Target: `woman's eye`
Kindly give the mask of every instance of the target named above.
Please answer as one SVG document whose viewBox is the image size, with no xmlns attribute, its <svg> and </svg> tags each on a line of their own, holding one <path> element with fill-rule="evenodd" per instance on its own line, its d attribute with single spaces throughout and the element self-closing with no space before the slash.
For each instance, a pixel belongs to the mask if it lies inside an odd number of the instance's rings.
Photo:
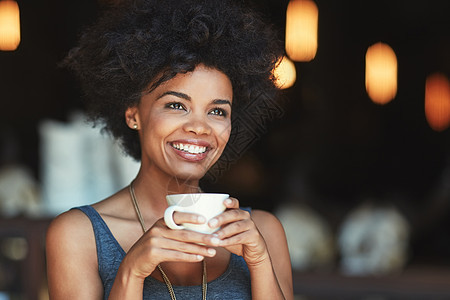
<svg viewBox="0 0 450 300">
<path fill-rule="evenodd" d="M 218 108 L 216 108 L 212 110 L 211 111 L 210 113 L 214 115 L 226 117 L 227 116 L 227 112 L 225 110 Z"/>
<path fill-rule="evenodd" d="M 177 102 L 172 102 L 174 103 L 169 103 L 165 106 L 168 108 L 178 110 L 185 110 L 185 108 L 182 104 Z"/>
</svg>

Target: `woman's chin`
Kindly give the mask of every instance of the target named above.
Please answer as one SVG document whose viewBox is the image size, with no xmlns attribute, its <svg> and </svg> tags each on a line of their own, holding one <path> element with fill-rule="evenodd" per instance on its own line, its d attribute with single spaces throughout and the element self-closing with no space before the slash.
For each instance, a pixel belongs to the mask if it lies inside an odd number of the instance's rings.
<svg viewBox="0 0 450 300">
<path fill-rule="evenodd" d="M 189 183 L 190 182 L 198 182 L 201 178 L 205 176 L 207 170 L 205 171 L 200 171 L 202 172 L 196 171 L 197 172 L 192 171 L 178 170 L 180 171 L 174 173 L 173 175 L 175 179 L 179 182 Z"/>
<path fill-rule="evenodd" d="M 198 181 L 204 177 L 210 168 L 210 164 L 206 164 L 204 160 L 203 164 L 197 163 L 187 163 L 185 162 L 170 166 L 172 176 L 184 182 L 194 181 Z"/>
</svg>

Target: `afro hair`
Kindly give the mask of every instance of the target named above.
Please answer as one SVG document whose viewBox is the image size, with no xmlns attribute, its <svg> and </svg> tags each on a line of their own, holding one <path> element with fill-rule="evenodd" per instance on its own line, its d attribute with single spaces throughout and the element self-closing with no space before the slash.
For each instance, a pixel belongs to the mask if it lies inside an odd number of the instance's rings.
<svg viewBox="0 0 450 300">
<path fill-rule="evenodd" d="M 279 59 L 283 54 L 281 44 L 275 31 L 264 21 L 260 14 L 237 1 L 227 0 L 143 0 L 129 2 L 105 10 L 97 22 L 91 26 L 82 34 L 78 45 L 70 51 L 64 62 L 79 78 L 84 94 L 88 116 L 94 124 L 100 123 L 106 131 L 119 141 L 127 154 L 139 161 L 141 155 L 140 142 L 136 131 L 130 129 L 125 122 L 125 111 L 139 102 L 143 94 L 148 92 L 180 73 L 192 72 L 199 63 L 218 70 L 229 76 L 233 89 L 233 118 L 239 115 L 239 110 L 245 109 L 246 103 L 253 101 L 262 94 L 268 97 L 275 97 L 276 93 L 272 71 Z"/>
</svg>

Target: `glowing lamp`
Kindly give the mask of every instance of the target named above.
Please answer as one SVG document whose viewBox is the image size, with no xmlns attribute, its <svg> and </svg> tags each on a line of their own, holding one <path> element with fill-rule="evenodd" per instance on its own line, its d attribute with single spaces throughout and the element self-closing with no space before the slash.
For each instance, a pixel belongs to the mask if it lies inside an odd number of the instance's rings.
<svg viewBox="0 0 450 300">
<path fill-rule="evenodd" d="M 295 83 L 296 79 L 296 69 L 294 63 L 285 56 L 284 55 L 277 64 L 273 72 L 274 77 L 276 86 L 281 89 L 285 89 L 291 87 Z"/>
<path fill-rule="evenodd" d="M 391 101 L 396 96 L 397 90 L 397 59 L 395 54 L 391 47 L 386 44 L 379 42 L 369 47 L 366 53 L 365 86 L 368 94 L 372 101 L 378 104 L 385 104 Z"/>
<path fill-rule="evenodd" d="M 318 21 L 318 9 L 313 0 L 291 0 L 288 5 L 286 15 L 286 37 L 285 42 L 286 52 L 290 58 L 295 61 L 311 61 L 315 56 L 317 51 Z"/>
<path fill-rule="evenodd" d="M 0 50 L 7 51 L 11 51 L 15 50 L 18 46 L 20 42 L 20 25 L 19 8 L 17 2 L 10 0 L 1 0 L 0 3 Z"/>
<path fill-rule="evenodd" d="M 450 85 L 449 81 L 445 75 L 439 73 L 435 73 L 427 77 L 425 87 L 425 115 L 428 123 L 433 130 L 438 131 L 442 131 L 446 129 L 450 126 Z"/>
</svg>

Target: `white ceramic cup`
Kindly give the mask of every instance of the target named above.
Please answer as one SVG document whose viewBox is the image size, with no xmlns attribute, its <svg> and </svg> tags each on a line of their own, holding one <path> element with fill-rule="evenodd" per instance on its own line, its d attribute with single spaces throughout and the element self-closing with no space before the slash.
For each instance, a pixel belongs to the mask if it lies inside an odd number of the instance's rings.
<svg viewBox="0 0 450 300">
<path fill-rule="evenodd" d="M 190 194 L 177 194 L 167 195 L 166 199 L 169 206 L 166 210 L 164 216 L 164 220 L 167 226 L 172 229 L 186 229 L 203 233 L 210 234 L 218 230 L 220 228 L 210 228 L 207 224 L 209 220 L 225 211 L 226 207 L 223 203 L 225 199 L 229 198 L 229 194 L 211 193 L 192 193 Z M 173 219 L 173 215 L 175 211 L 181 212 L 194 213 L 203 216 L 207 221 L 203 224 L 184 223 L 180 225 L 176 224 Z"/>
</svg>

